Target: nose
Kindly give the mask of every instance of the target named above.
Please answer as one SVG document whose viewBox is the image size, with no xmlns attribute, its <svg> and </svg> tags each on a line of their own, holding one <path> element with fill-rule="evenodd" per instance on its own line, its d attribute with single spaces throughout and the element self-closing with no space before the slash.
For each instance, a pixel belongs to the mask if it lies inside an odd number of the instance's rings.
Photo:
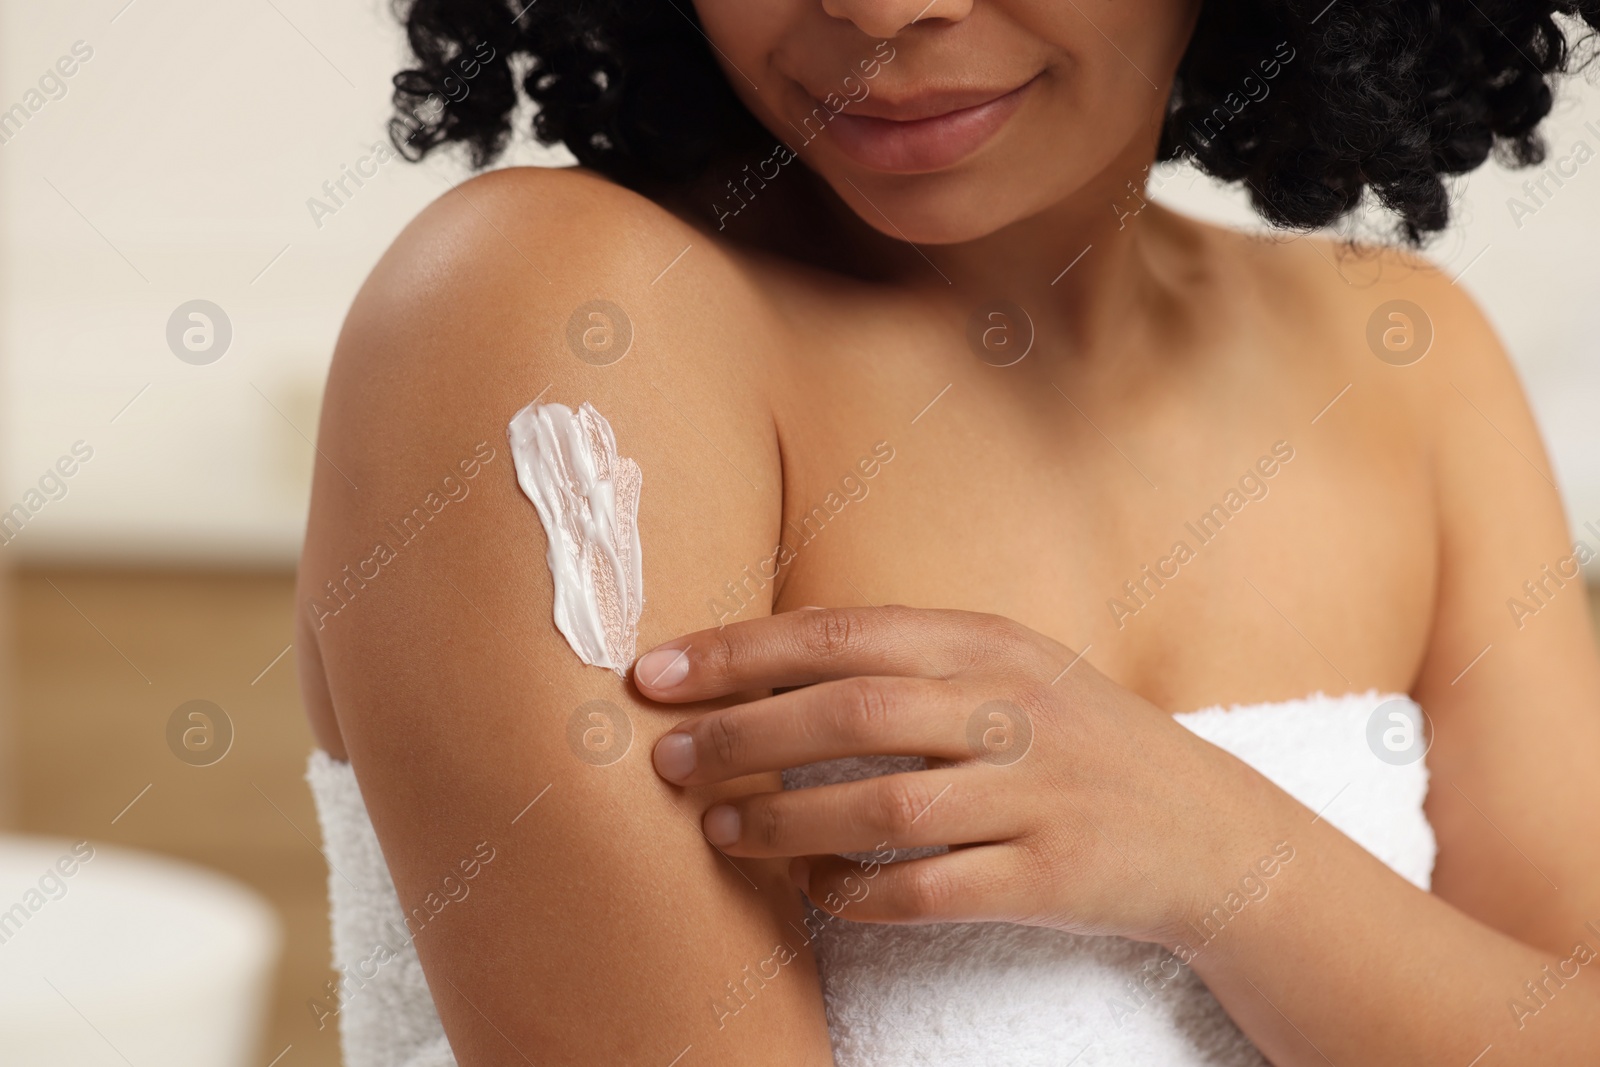
<svg viewBox="0 0 1600 1067">
<path fill-rule="evenodd" d="M 829 16 L 852 22 L 864 33 L 875 38 L 888 39 L 897 36 L 905 27 L 914 23 L 954 23 L 965 19 L 971 12 L 973 0 L 823 0 L 823 9 Z"/>
</svg>

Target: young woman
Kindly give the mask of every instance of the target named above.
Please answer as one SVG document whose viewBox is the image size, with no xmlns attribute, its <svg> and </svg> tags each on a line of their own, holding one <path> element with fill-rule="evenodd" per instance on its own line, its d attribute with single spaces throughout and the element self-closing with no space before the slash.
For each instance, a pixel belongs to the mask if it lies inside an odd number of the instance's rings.
<svg viewBox="0 0 1600 1067">
<path fill-rule="evenodd" d="M 418 64 L 398 77 L 396 143 L 412 156 L 459 143 L 487 166 L 534 101 L 537 136 L 569 147 L 581 167 L 499 169 L 443 194 L 394 242 L 350 309 L 329 377 L 301 584 L 300 653 L 328 855 L 342 999 L 312 1009 L 339 1018 L 349 1064 L 1477 1064 L 1591 1063 L 1600 1034 L 1599 669 L 1579 568 L 1600 545 L 1571 542 L 1538 433 L 1506 355 L 1465 293 L 1405 249 L 1448 225 L 1450 174 L 1541 157 L 1535 130 L 1594 3 L 1119 0 L 419 1 L 401 7 Z M 554 422 L 589 403 L 642 476 L 637 517 L 644 600 L 636 659 L 576 654 L 562 529 L 529 499 L 533 467 L 507 443 L 512 416 L 533 404 Z M 1181 157 L 1248 190 L 1281 236 L 1265 240 L 1200 223 L 1145 200 L 1151 164 Z M 1395 220 L 1395 249 L 1357 248 L 1310 235 L 1369 200 Z"/>
</svg>

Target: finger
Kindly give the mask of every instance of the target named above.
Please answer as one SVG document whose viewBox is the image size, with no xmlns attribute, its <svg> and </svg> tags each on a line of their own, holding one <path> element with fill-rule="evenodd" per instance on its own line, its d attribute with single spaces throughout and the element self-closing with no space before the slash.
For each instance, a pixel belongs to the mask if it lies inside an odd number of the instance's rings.
<svg viewBox="0 0 1600 1067">
<path fill-rule="evenodd" d="M 883 846 L 895 848 L 961 844 L 1010 838 L 1017 827 L 1017 817 L 993 787 L 991 779 L 977 768 L 952 768 L 887 775 L 850 782 L 748 796 L 715 805 L 706 812 L 701 823 L 707 839 L 731 856 L 764 857 L 867 851 Z"/>
<path fill-rule="evenodd" d="M 796 611 L 700 631 L 664 644 L 640 657 L 632 673 L 636 684 L 645 696 L 660 701 L 691 701 L 745 691 L 803 685 L 857 675 L 945 678 L 978 660 L 1003 660 L 1038 643 L 1024 627 L 999 617 L 970 612 L 887 606 Z"/>
<path fill-rule="evenodd" d="M 915 755 L 956 761 L 974 756 L 965 728 L 968 699 L 950 682 L 891 677 L 856 677 L 818 684 L 697 716 L 680 723 L 656 743 L 653 762 L 660 776 L 678 784 L 703 784 L 853 755 Z"/>
<path fill-rule="evenodd" d="M 837 855 L 799 857 L 790 862 L 790 878 L 812 902 L 831 915 L 856 921 L 901 924 L 982 921 L 1030 922 L 1035 910 L 1027 901 L 1028 876 L 1017 850 L 1002 844 L 991 844 L 919 859 L 891 862 L 892 849 L 877 849 L 870 860 L 853 860 Z"/>
</svg>

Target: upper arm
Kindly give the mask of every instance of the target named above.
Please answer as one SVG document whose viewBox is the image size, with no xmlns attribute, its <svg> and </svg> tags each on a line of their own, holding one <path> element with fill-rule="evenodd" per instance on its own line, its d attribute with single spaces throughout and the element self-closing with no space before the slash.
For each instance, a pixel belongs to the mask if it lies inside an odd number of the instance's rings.
<svg viewBox="0 0 1600 1067">
<path fill-rule="evenodd" d="M 444 1025 L 462 1067 L 494 1063 L 669 1063 L 691 1044 L 696 1064 L 831 1062 L 819 988 L 811 954 L 795 932 L 800 900 L 778 862 L 726 859 L 703 838 L 698 821 L 713 791 L 670 787 L 655 775 L 649 757 L 656 738 L 699 707 L 650 706 L 611 671 L 583 665 L 554 627 L 545 535 L 533 506 L 519 490 L 505 438 L 509 417 L 543 390 L 545 401 L 595 404 L 644 474 L 639 515 L 645 594 L 639 649 L 707 625 L 707 603 L 776 543 L 781 503 L 780 457 L 761 389 L 759 331 L 738 299 L 738 275 L 699 244 L 659 280 L 657 276 L 696 236 L 649 204 L 582 174 L 496 174 L 470 182 L 427 210 L 378 266 L 347 317 L 325 398 L 311 521 L 300 577 L 301 627 L 320 657 L 331 706 L 404 908 L 420 905 L 481 841 L 496 850 L 465 901 L 441 910 L 415 942 Z M 568 318 L 581 302 L 609 299 L 632 320 L 633 345 L 621 362 L 598 367 L 568 348 Z M 632 739 L 615 763 L 571 742 L 576 709 L 594 699 L 614 704 L 613 726 Z M 741 791 L 779 788 L 771 774 L 737 784 Z M 792 954 L 772 976 L 780 945 Z"/>
<path fill-rule="evenodd" d="M 1440 555 L 1434 627 L 1414 694 L 1434 723 L 1428 814 L 1440 844 L 1433 884 L 1435 893 L 1483 921 L 1533 944 L 1565 952 L 1600 907 L 1600 858 L 1593 846 L 1600 803 L 1600 669 L 1579 562 L 1599 546 L 1592 541 L 1576 558 L 1552 470 L 1516 373 L 1485 320 L 1466 296 L 1436 277 L 1421 280 L 1414 298 L 1431 316 L 1436 333 L 1433 348 L 1413 369 L 1418 416 L 1431 424 L 1440 524 Z"/>
</svg>

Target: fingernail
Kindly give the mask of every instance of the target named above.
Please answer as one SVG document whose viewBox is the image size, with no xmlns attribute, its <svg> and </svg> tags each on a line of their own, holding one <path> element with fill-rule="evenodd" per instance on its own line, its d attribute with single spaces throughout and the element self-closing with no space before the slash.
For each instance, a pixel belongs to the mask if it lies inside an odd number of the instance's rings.
<svg viewBox="0 0 1600 1067">
<path fill-rule="evenodd" d="M 690 671 L 687 650 L 667 649 L 658 649 L 641 657 L 635 667 L 635 680 L 644 682 L 651 689 L 666 689 L 681 683 Z"/>
<path fill-rule="evenodd" d="M 789 872 L 791 880 L 798 890 L 804 893 L 809 891 L 810 866 L 809 861 L 803 857 L 798 857 L 792 861 Z"/>
<path fill-rule="evenodd" d="M 671 781 L 678 782 L 688 777 L 697 766 L 693 738 L 689 734 L 675 732 L 665 735 L 654 748 L 654 763 L 659 775 Z"/>
<path fill-rule="evenodd" d="M 707 811 L 703 821 L 704 835 L 715 845 L 722 847 L 733 845 L 738 841 L 740 834 L 740 815 L 736 809 L 728 805 L 716 805 Z"/>
</svg>

